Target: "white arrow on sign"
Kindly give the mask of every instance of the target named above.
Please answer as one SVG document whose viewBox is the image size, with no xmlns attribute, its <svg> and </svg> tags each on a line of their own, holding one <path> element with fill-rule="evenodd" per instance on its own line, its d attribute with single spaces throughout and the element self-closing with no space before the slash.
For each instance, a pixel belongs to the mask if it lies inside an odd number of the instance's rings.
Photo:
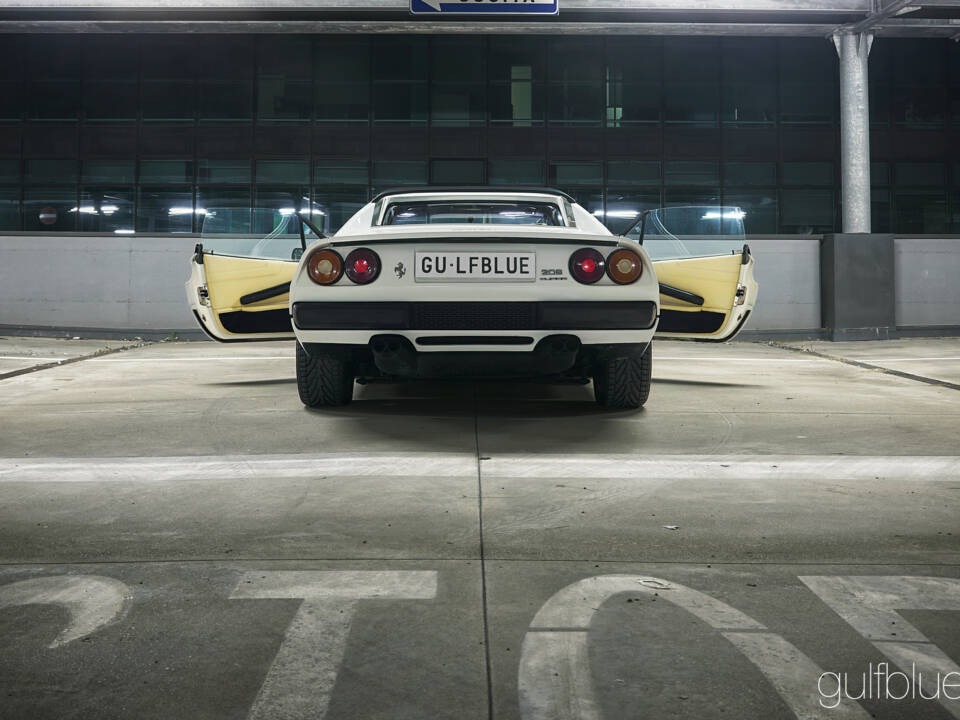
<svg viewBox="0 0 960 720">
<path fill-rule="evenodd" d="M 519 14 L 532 12 L 543 13 L 555 13 L 558 9 L 558 0 L 474 0 L 468 3 L 462 0 L 455 2 L 440 0 L 418 0 L 424 5 L 429 6 L 434 12 L 471 13 L 489 13 L 493 12 Z M 411 0 L 411 11 L 416 12 L 417 0 Z"/>
</svg>

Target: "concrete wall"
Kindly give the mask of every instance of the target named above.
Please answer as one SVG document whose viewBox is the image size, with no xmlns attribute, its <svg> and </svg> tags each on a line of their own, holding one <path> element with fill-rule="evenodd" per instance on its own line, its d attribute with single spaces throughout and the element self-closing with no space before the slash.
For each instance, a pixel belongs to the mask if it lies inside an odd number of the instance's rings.
<svg viewBox="0 0 960 720">
<path fill-rule="evenodd" d="M 4 326 L 114 330 L 160 334 L 176 331 L 197 335 L 197 329 L 187 306 L 183 285 L 188 276 L 190 251 L 199 240 L 193 236 L 150 236 L 0 234 L 0 333 Z M 817 331 L 821 326 L 820 287 L 820 236 L 753 236 L 747 239 L 757 261 L 757 278 L 760 285 L 759 303 L 747 330 L 751 333 Z M 897 324 L 908 326 L 960 326 L 960 239 L 903 238 L 896 241 Z"/>
<path fill-rule="evenodd" d="M 895 285 L 896 299 L 895 314 L 897 327 L 960 326 L 960 239 L 917 238 L 896 238 L 895 243 Z"/>
<path fill-rule="evenodd" d="M 816 330 L 821 327 L 820 258 L 820 236 L 783 236 L 766 238 L 751 236 L 747 241 L 756 260 L 755 276 L 759 285 L 758 303 L 746 328 L 752 333 L 760 331 L 795 331 Z"/>
<path fill-rule="evenodd" d="M 189 256 L 198 238 L 181 236 L 59 235 L 44 236 L 22 234 L 0 236 L 0 325 L 126 330 L 165 331 L 197 328 L 187 305 L 184 285 L 189 273 Z"/>
</svg>

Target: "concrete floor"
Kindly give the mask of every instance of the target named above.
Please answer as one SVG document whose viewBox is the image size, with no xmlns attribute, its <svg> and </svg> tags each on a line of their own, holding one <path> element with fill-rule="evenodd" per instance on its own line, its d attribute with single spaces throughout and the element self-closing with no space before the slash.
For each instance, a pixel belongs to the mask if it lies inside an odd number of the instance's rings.
<svg viewBox="0 0 960 720">
<path fill-rule="evenodd" d="M 957 669 L 960 658 L 960 391 L 960 339 L 882 343 L 698 345 L 656 342 L 652 397 L 643 412 L 604 413 L 593 405 L 590 386 L 500 383 L 373 384 L 359 387 L 355 403 L 341 410 L 307 411 L 296 397 L 292 344 L 161 343 L 115 352 L 0 380 L 0 718 L 523 718 L 527 720 L 654 718 L 960 718 L 957 684 L 940 689 L 940 699 L 898 698 L 901 684 L 831 710 L 837 678 L 847 677 L 850 695 L 884 662 L 920 670 L 926 681 Z M 17 370 L 63 356 L 66 341 L 0 339 L 0 354 Z M 88 355 L 109 344 L 75 345 L 70 358 Z"/>
</svg>

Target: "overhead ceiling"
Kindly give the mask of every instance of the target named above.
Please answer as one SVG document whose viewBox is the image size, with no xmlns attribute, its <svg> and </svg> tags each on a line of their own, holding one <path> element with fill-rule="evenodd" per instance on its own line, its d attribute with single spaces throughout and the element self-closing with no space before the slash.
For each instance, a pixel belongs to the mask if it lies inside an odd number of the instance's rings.
<svg viewBox="0 0 960 720">
<path fill-rule="evenodd" d="M 176 33 L 501 33 L 548 34 L 806 36 L 828 36 L 837 32 L 870 32 L 879 36 L 960 38 L 960 0 L 559 0 L 559 15 L 526 19 L 509 16 L 473 20 L 459 16 L 435 18 L 409 15 L 409 0 L 80 0 L 3 0 L 0 10 L 0 32 L 13 33 L 127 32 Z"/>
</svg>

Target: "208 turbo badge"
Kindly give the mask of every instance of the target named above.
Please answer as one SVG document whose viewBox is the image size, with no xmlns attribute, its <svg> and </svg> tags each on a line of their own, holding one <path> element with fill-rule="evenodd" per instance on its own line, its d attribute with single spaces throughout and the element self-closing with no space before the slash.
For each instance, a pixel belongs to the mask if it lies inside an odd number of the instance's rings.
<svg viewBox="0 0 960 720">
<path fill-rule="evenodd" d="M 539 280 L 544 281 L 566 280 L 566 277 L 564 277 L 563 268 L 542 268 L 540 272 L 540 276 Z"/>
</svg>

